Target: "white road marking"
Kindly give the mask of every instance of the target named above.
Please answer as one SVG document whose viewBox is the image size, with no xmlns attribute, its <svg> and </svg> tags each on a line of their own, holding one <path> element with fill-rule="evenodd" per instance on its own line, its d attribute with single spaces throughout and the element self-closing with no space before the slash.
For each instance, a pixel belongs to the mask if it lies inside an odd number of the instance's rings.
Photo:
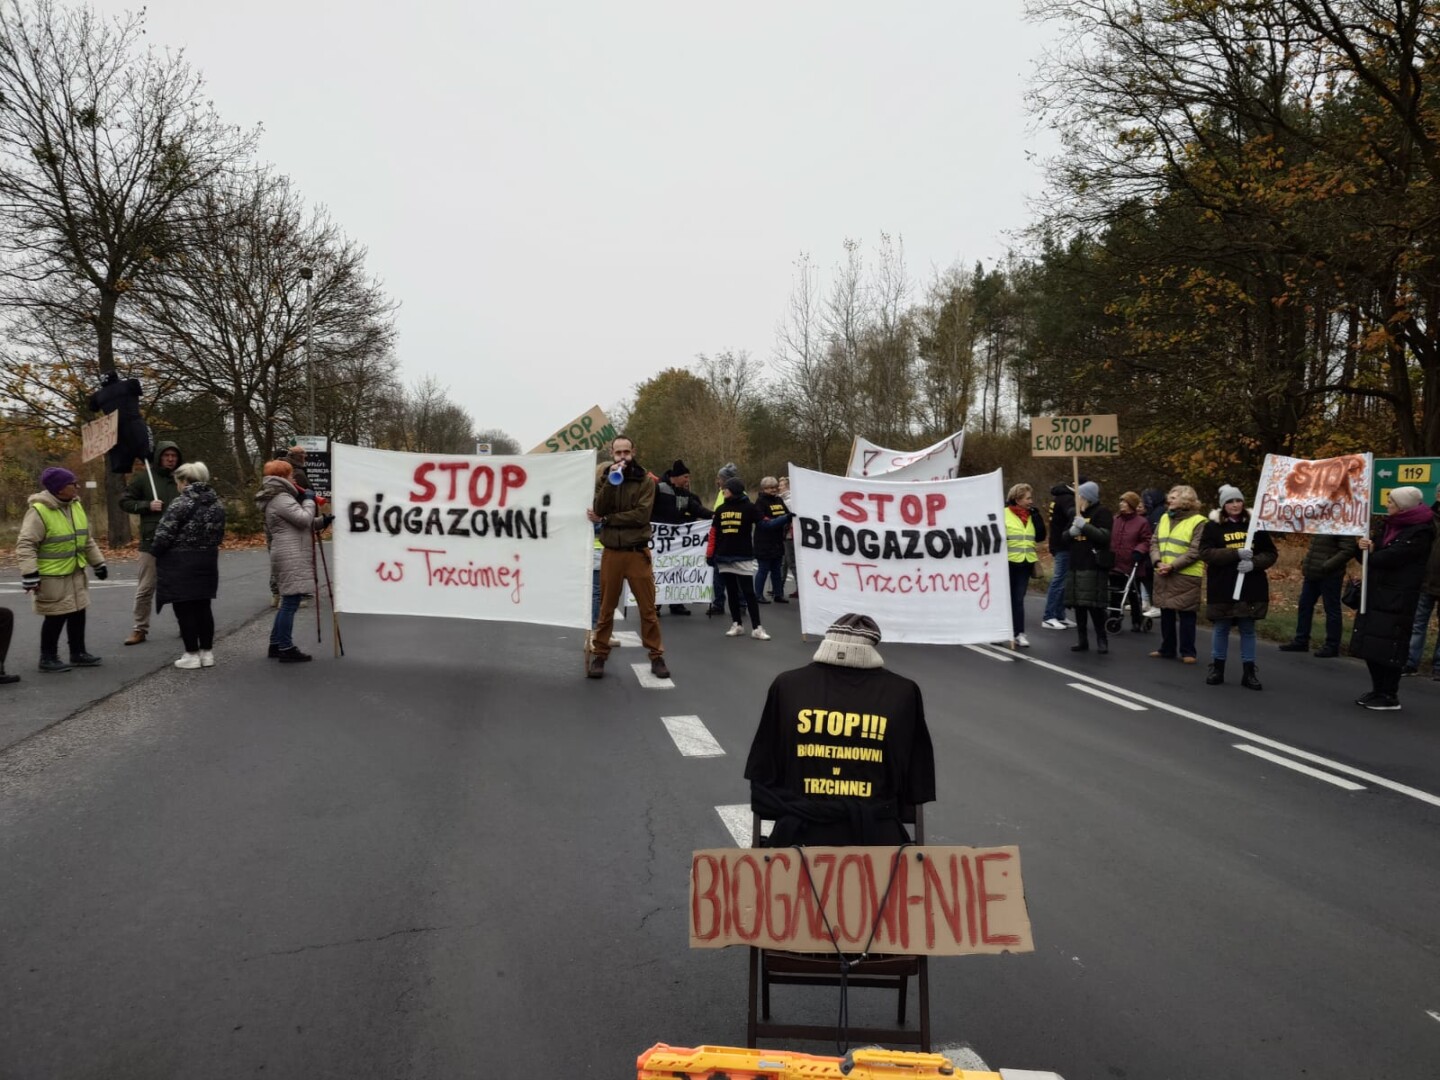
<svg viewBox="0 0 1440 1080">
<path fill-rule="evenodd" d="M 932 1052 L 942 1055 L 948 1059 L 954 1066 L 962 1070 L 982 1072 L 987 1072 L 991 1071 L 981 1057 L 969 1046 L 963 1043 L 934 1046 Z"/>
<path fill-rule="evenodd" d="M 652 689 L 674 689 L 674 683 L 672 679 L 661 679 L 652 674 L 650 662 L 643 662 L 630 665 L 642 687 Z"/>
<path fill-rule="evenodd" d="M 1015 658 L 1056 672 L 1068 678 L 1079 679 L 1161 710 L 1188 719 L 1253 743 L 1258 743 L 1284 753 L 1360 779 L 1435 806 L 1440 806 L 1440 797 L 1324 757 L 1219 721 L 1122 687 L 1117 687 L 1029 655 L 1019 655 Z"/>
<path fill-rule="evenodd" d="M 999 653 L 980 645 L 966 644 L 963 647 L 991 659 L 1003 662 L 1013 662 L 1015 657 Z"/>
<path fill-rule="evenodd" d="M 1426 1010 L 1428 1016 L 1434 1020 L 1440 1023 L 1440 1012 L 1433 1010 Z"/>
<path fill-rule="evenodd" d="M 1147 711 L 1146 706 L 1124 699 L 1083 683 L 1073 682 L 1068 684 L 1070 687 L 1133 711 Z"/>
<path fill-rule="evenodd" d="M 748 804 L 715 806 L 717 813 L 734 841 L 736 847 L 749 848 L 751 843 L 753 811 Z M 769 836 L 773 828 L 773 821 L 761 821 L 761 836 Z"/>
<path fill-rule="evenodd" d="M 714 757 L 725 756 L 724 750 L 706 727 L 698 715 L 660 717 L 681 755 L 688 757 Z"/>
<path fill-rule="evenodd" d="M 635 631 L 612 631 L 611 641 L 612 647 L 640 647 L 642 643 L 639 632 Z"/>
<path fill-rule="evenodd" d="M 1365 790 L 1364 786 L 1288 759 L 1260 748 L 1243 744 L 1234 744 L 1235 748 L 1332 784 L 1346 790 L 1355 791 Z"/>
</svg>

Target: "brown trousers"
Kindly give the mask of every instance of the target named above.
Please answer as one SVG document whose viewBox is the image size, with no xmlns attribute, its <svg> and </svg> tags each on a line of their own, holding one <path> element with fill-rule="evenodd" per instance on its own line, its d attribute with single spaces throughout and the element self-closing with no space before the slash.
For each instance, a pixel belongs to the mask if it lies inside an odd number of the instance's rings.
<svg viewBox="0 0 1440 1080">
<path fill-rule="evenodd" d="M 655 599 L 655 588 L 650 551 L 623 551 L 607 548 L 603 551 L 600 570 L 601 599 L 599 619 L 592 638 L 592 652 L 603 660 L 610 654 L 615 609 L 618 605 L 623 584 L 628 583 L 639 610 L 641 625 L 641 639 L 652 660 L 661 657 L 664 651 Z"/>
</svg>

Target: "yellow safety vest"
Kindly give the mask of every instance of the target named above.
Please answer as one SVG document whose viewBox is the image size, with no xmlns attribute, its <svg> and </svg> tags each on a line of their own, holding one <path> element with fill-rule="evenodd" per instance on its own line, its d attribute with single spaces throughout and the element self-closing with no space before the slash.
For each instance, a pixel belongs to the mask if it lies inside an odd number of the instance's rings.
<svg viewBox="0 0 1440 1080">
<path fill-rule="evenodd" d="M 1023 523 L 1012 507 L 1007 505 L 1004 514 L 1008 561 L 1014 563 L 1037 562 L 1034 518 L 1034 510 Z"/>
<path fill-rule="evenodd" d="M 76 500 L 68 504 L 71 511 L 70 515 L 41 503 L 32 503 L 45 526 L 46 535 L 38 546 L 38 573 L 42 576 L 67 577 L 86 564 L 86 551 L 89 540 L 88 523 L 83 506 Z"/>
<path fill-rule="evenodd" d="M 1159 563 L 1171 564 L 1188 550 L 1196 528 L 1204 525 L 1206 519 L 1204 515 L 1196 514 L 1175 524 L 1173 533 L 1171 529 L 1171 515 L 1167 512 L 1161 516 L 1157 535 L 1158 539 Z M 1204 567 L 1200 560 L 1196 560 L 1177 572 L 1183 575 L 1203 577 Z"/>
</svg>

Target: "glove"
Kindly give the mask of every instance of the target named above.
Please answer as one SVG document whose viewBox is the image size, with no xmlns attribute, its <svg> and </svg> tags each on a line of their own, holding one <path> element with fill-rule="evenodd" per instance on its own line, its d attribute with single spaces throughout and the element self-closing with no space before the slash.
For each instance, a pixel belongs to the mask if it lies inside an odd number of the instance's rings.
<svg viewBox="0 0 1440 1080">
<path fill-rule="evenodd" d="M 1248 548 L 1242 548 L 1237 551 L 1240 561 L 1249 561 L 1253 560 L 1253 550 Z"/>
<path fill-rule="evenodd" d="M 1254 568 L 1254 564 L 1252 560 L 1247 558 L 1242 558 L 1237 565 L 1238 573 L 1245 574 L 1251 572 Z"/>
<path fill-rule="evenodd" d="M 94 574 L 97 580 L 105 581 L 108 577 L 108 566 L 103 563 L 94 568 Z"/>
<path fill-rule="evenodd" d="M 1087 523 L 1086 519 L 1077 515 L 1068 531 L 1068 535 L 1073 538 L 1079 537 L 1082 534 L 1084 527 Z"/>
<path fill-rule="evenodd" d="M 329 528 L 335 517 L 333 514 L 323 514 L 320 518 L 320 522 L 319 531 L 323 531 Z"/>
<path fill-rule="evenodd" d="M 314 502 L 316 499 L 315 491 L 309 489 L 300 492 L 300 500 Z"/>
<path fill-rule="evenodd" d="M 23 574 L 21 580 L 22 588 L 27 592 L 32 592 L 37 591 L 40 585 L 40 575 L 36 572 Z"/>
</svg>

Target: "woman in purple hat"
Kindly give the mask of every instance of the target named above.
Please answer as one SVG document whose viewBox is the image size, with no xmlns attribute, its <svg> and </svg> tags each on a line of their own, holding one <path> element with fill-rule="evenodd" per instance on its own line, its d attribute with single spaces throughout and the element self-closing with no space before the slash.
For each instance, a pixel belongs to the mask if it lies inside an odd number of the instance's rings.
<svg viewBox="0 0 1440 1080">
<path fill-rule="evenodd" d="M 89 654 L 84 646 L 86 611 L 89 605 L 86 566 L 94 566 L 97 579 L 103 580 L 109 575 L 103 554 L 90 533 L 75 474 L 66 469 L 52 466 L 41 473 L 42 491 L 28 497 L 29 507 L 23 519 L 16 547 L 23 588 L 33 595 L 34 610 L 43 617 L 39 671 L 47 673 L 68 672 L 73 667 L 95 667 L 103 663 L 100 657 Z M 59 659 L 59 639 L 63 627 L 69 646 L 69 664 Z"/>
</svg>

